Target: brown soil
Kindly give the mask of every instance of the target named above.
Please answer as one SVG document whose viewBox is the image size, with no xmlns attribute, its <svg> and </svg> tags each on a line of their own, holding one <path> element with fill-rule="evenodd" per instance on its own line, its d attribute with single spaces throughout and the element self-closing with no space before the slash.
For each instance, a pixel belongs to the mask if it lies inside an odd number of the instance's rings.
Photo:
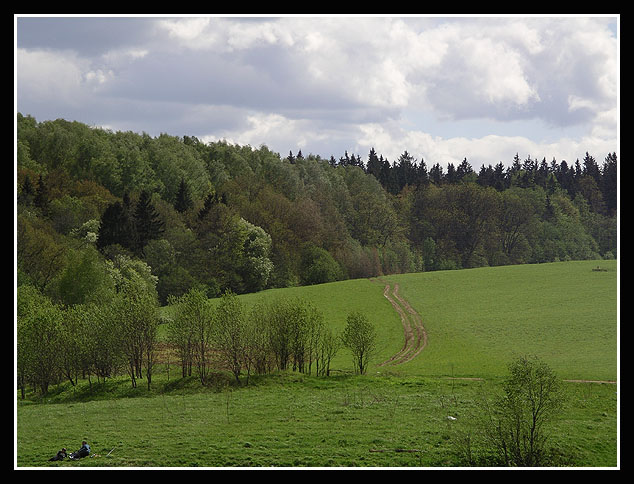
<svg viewBox="0 0 634 484">
<path fill-rule="evenodd" d="M 401 318 L 404 332 L 404 344 L 400 351 L 388 359 L 378 365 L 379 366 L 402 364 L 411 360 L 419 354 L 427 344 L 428 337 L 420 316 L 403 297 L 398 294 L 399 287 L 396 283 L 390 293 L 391 288 L 389 284 L 385 284 L 384 295 L 390 302 Z"/>
</svg>

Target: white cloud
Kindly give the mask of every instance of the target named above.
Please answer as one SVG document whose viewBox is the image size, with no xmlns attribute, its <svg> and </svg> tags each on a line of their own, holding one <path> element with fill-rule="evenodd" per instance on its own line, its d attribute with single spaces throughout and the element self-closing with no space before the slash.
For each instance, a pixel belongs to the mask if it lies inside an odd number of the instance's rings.
<svg viewBox="0 0 634 484">
<path fill-rule="evenodd" d="M 570 162 L 581 159 L 586 151 L 593 154 L 599 159 L 616 149 L 613 139 L 590 135 L 577 140 L 563 137 L 553 142 L 541 142 L 522 136 L 511 136 L 489 135 L 476 138 L 462 137 L 441 138 L 422 131 L 412 130 L 405 130 L 395 124 L 388 125 L 368 124 L 361 127 L 362 135 L 357 139 L 356 152 L 366 154 L 372 146 L 393 163 L 406 150 L 419 161 L 423 158 L 428 167 L 436 163 L 446 167 L 448 163 L 459 164 L 465 157 L 476 170 L 483 164 L 494 165 L 499 162 L 510 164 L 516 152 L 523 159 L 530 156 L 534 159 L 546 159 L 549 164 L 554 157 L 559 163 L 563 160 Z"/>
<path fill-rule="evenodd" d="M 324 156 L 340 156 L 344 149 L 364 155 L 372 146 L 393 161 L 405 150 L 432 163 L 477 158 L 493 163 L 510 159 L 514 154 L 574 159 L 597 147 L 595 157 L 616 149 L 618 67 L 617 41 L 605 18 L 452 18 L 308 17 L 258 18 L 187 17 L 155 19 L 141 23 L 112 24 L 116 39 L 100 21 L 105 44 L 96 45 L 97 38 L 86 36 L 89 26 L 77 30 L 77 40 L 73 40 L 73 23 L 64 22 L 63 51 L 46 42 L 57 37 L 40 21 L 36 27 L 48 35 L 34 35 L 27 48 L 18 48 L 18 108 L 36 116 L 46 103 L 48 112 L 95 124 L 124 125 L 129 129 L 154 133 L 167 132 L 230 140 L 255 146 L 264 144 L 282 153 L 299 149 Z M 465 133 L 445 128 L 454 120 Z M 484 132 L 488 126 L 504 131 Z M 21 23 L 22 29 L 28 34 L 28 22 Z M 410 116 L 416 109 L 425 114 Z M 477 134 L 469 130 L 478 125 Z"/>
<path fill-rule="evenodd" d="M 87 64 L 78 58 L 71 52 L 54 52 L 42 50 L 31 50 L 17 49 L 17 66 L 18 96 L 23 95 L 31 102 L 42 102 L 53 101 L 74 104 L 79 102 L 77 95 L 82 89 L 82 85 L 87 69 Z"/>
</svg>

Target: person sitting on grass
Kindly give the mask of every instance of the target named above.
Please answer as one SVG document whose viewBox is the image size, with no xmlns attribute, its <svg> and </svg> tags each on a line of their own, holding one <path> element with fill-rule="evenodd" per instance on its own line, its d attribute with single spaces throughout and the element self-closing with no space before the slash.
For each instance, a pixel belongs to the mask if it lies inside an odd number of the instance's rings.
<svg viewBox="0 0 634 484">
<path fill-rule="evenodd" d="M 65 448 L 62 448 L 61 450 L 57 452 L 57 454 L 53 457 L 48 460 L 50 461 L 60 461 L 64 460 L 67 456 L 67 452 Z"/>
<path fill-rule="evenodd" d="M 78 459 L 89 456 L 90 454 L 90 447 L 87 443 L 86 441 L 82 441 L 82 443 L 81 448 L 74 452 L 70 455 L 71 460 L 72 459 Z"/>
</svg>

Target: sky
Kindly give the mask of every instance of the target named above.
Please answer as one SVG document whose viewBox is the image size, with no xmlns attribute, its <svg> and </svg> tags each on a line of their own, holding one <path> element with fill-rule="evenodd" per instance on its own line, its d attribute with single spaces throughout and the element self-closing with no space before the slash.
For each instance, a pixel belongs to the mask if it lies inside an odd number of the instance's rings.
<svg viewBox="0 0 634 484">
<path fill-rule="evenodd" d="M 221 141 L 258 148 L 263 145 L 285 157 L 290 152 L 339 158 L 346 151 L 366 159 L 371 148 L 393 162 L 405 151 L 426 165 L 468 162 L 473 166 L 511 164 L 514 157 L 574 162 L 589 153 L 601 164 L 607 154 L 619 151 L 620 16 L 598 16 L 349 16 L 337 15 L 265 17 L 259 16 L 105 17 L 15 16 L 15 110 L 40 122 L 61 118 L 116 131 L 196 137 L 204 142 Z"/>
</svg>

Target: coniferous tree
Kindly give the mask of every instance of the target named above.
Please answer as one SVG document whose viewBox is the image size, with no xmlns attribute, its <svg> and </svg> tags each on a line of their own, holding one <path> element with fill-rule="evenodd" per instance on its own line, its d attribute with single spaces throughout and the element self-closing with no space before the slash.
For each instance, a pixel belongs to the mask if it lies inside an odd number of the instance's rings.
<svg viewBox="0 0 634 484">
<path fill-rule="evenodd" d="M 18 201 L 26 206 L 30 206 L 34 199 L 35 191 L 31 182 L 30 178 L 27 174 L 24 179 L 20 193 L 18 197 Z"/>
<path fill-rule="evenodd" d="M 443 181 L 444 177 L 443 170 L 439 163 L 437 163 L 431 167 L 429 174 L 430 178 L 430 181 L 436 185 L 440 185 Z"/>
<path fill-rule="evenodd" d="M 377 155 L 374 149 L 375 148 L 371 148 L 368 158 L 367 167 L 367 172 L 372 175 L 380 182 L 381 180 L 381 176 L 382 164 Z"/>
<path fill-rule="evenodd" d="M 110 245 L 118 244 L 125 248 L 132 249 L 135 244 L 135 236 L 132 221 L 129 212 L 123 203 L 117 201 L 107 207 L 102 215 L 96 244 L 98 249 L 101 250 Z"/>
<path fill-rule="evenodd" d="M 594 179 L 597 183 L 600 183 L 600 170 L 598 165 L 594 157 L 590 156 L 588 152 L 586 152 L 586 156 L 584 157 L 583 166 L 583 175 L 588 176 Z"/>
<path fill-rule="evenodd" d="M 205 199 L 203 206 L 199 212 L 198 215 L 199 220 L 203 220 L 209 212 L 213 206 L 219 203 L 218 196 L 214 193 L 209 193 Z"/>
<path fill-rule="evenodd" d="M 193 203 L 188 185 L 182 177 L 181 180 L 174 205 L 175 209 L 182 214 L 184 212 L 193 206 Z"/>
<path fill-rule="evenodd" d="M 136 251 L 140 252 L 150 240 L 157 239 L 163 233 L 164 227 L 164 223 L 160 218 L 153 205 L 149 194 L 146 190 L 141 193 L 134 212 L 134 217 L 136 236 Z"/>
<path fill-rule="evenodd" d="M 478 184 L 485 187 L 494 185 L 494 169 L 490 164 L 487 166 L 483 164 L 480 168 L 478 175 L 477 180 L 476 180 Z"/>
<path fill-rule="evenodd" d="M 457 181 L 461 181 L 467 176 L 472 174 L 473 173 L 473 169 L 465 157 L 464 159 L 458 166 L 456 170 L 456 173 Z"/>
<path fill-rule="evenodd" d="M 420 162 L 416 170 L 415 181 L 416 179 L 416 186 L 426 186 L 429 182 L 429 176 L 427 168 L 425 161 L 421 158 Z"/>
<path fill-rule="evenodd" d="M 381 166 L 381 171 L 379 180 L 381 184 L 386 190 L 391 190 L 389 185 L 391 178 L 392 169 L 391 168 L 390 162 L 381 155 L 379 159 Z"/>
<path fill-rule="evenodd" d="M 502 191 L 509 187 L 509 185 L 507 182 L 507 175 L 505 172 L 505 168 L 503 163 L 499 162 L 495 167 L 493 171 L 493 186 L 497 191 Z"/>
<path fill-rule="evenodd" d="M 608 155 L 605 160 L 602 170 L 601 186 L 604 199 L 606 203 L 606 209 L 609 214 L 615 214 L 617 209 L 617 156 L 615 152 Z"/>
<path fill-rule="evenodd" d="M 34 201 L 34 205 L 40 209 L 44 214 L 47 211 L 49 203 L 49 198 L 48 189 L 44 180 L 43 176 L 40 174 L 38 185 L 35 195 Z"/>
<path fill-rule="evenodd" d="M 448 184 L 455 184 L 457 181 L 456 169 L 453 163 L 448 163 L 447 168 L 447 172 L 445 178 Z"/>
<path fill-rule="evenodd" d="M 396 166 L 397 172 L 398 193 L 406 186 L 415 184 L 416 173 L 417 169 L 415 164 L 415 160 L 406 150 L 400 157 Z"/>
</svg>

